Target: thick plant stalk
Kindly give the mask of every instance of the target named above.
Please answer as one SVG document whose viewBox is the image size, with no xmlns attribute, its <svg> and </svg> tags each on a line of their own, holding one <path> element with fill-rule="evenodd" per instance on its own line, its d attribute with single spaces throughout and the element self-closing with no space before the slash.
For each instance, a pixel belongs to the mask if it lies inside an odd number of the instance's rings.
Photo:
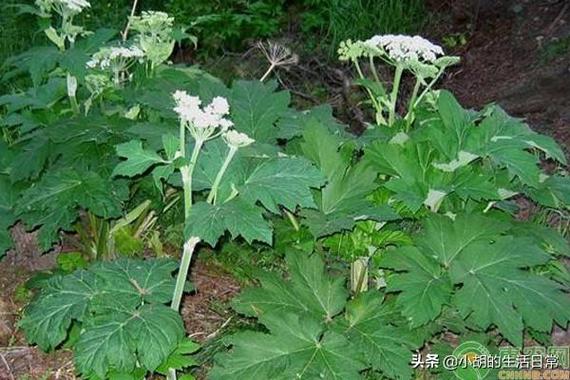
<svg viewBox="0 0 570 380">
<path fill-rule="evenodd" d="M 224 174 L 229 166 L 238 149 L 236 147 L 230 146 L 230 149 L 222 166 L 217 174 L 209 194 L 207 198 L 207 202 L 210 203 L 214 202 L 216 198 L 218 189 Z"/>
<path fill-rule="evenodd" d="M 389 119 L 388 124 L 390 127 L 394 125 L 396 113 L 396 106 L 400 83 L 403 71 L 403 66 L 399 65 L 396 68 L 391 95 L 390 100 L 391 104 L 390 102 Z"/>
<path fill-rule="evenodd" d="M 406 126 L 407 130 L 408 130 L 412 123 L 414 119 L 414 112 L 415 104 L 417 97 L 421 84 L 421 83 L 420 79 L 417 79 L 415 84 L 413 90 L 409 103 L 409 108 L 407 114 L 405 118 L 406 122 Z"/>
<path fill-rule="evenodd" d="M 190 265 L 193 254 L 197 244 L 199 243 L 201 239 L 197 237 L 190 237 L 184 245 L 183 255 L 177 278 L 176 284 L 171 305 L 171 308 L 176 311 L 179 311 L 180 306 L 185 283 L 187 278 Z"/>
<path fill-rule="evenodd" d="M 190 164 L 185 166 L 180 169 L 181 171 L 182 179 L 184 187 L 184 198 L 185 214 L 185 218 L 188 218 L 192 205 L 192 182 L 193 172 L 201 149 L 204 143 L 200 140 L 196 140 L 196 143 L 191 157 Z"/>
<path fill-rule="evenodd" d="M 351 264 L 351 289 L 352 293 L 356 295 L 364 291 L 368 291 L 368 267 L 369 257 L 360 257 Z"/>
</svg>

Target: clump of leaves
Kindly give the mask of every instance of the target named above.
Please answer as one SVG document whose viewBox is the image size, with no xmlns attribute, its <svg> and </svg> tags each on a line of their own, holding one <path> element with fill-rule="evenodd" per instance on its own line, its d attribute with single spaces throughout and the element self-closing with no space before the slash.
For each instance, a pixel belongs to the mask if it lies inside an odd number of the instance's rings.
<svg viewBox="0 0 570 380">
<path fill-rule="evenodd" d="M 295 251 L 287 255 L 289 278 L 285 279 L 271 272 L 260 272 L 257 276 L 261 286 L 247 289 L 232 303 L 238 312 L 250 317 L 254 317 L 269 331 L 265 332 L 243 331 L 225 339 L 231 350 L 216 357 L 216 365 L 210 373 L 212 379 L 288 378 L 309 379 L 319 378 L 334 379 L 362 379 L 364 370 L 377 371 L 390 378 L 409 378 L 413 372 L 408 364 L 413 350 L 423 345 L 424 335 L 413 331 L 398 321 L 398 311 L 393 303 L 386 301 L 378 291 L 371 291 L 349 301 L 344 279 L 331 277 L 325 272 L 323 263 L 319 256 Z"/>
<path fill-rule="evenodd" d="M 545 276 L 533 273 L 532 268 L 549 263 L 561 255 L 567 256 L 570 252 L 567 244 L 562 237 L 547 229 L 536 229 L 533 234 L 528 232 L 534 227 L 528 224 L 515 224 L 496 218 L 474 214 L 460 214 L 453 220 L 445 216 L 433 215 L 424 221 L 424 232 L 414 238 L 414 245 L 386 252 L 381 261 L 381 266 L 393 269 L 396 273 L 388 277 L 388 292 L 399 292 L 397 302 L 412 327 L 421 326 L 439 317 L 447 306 L 455 309 L 474 329 L 485 331 L 495 325 L 503 337 L 515 346 L 521 347 L 523 342 L 523 329 L 528 328 L 541 332 L 550 332 L 554 322 L 564 327 L 570 319 L 570 300 L 565 286 Z M 550 255 L 546 248 L 555 252 Z"/>
<path fill-rule="evenodd" d="M 57 275 L 39 283 L 40 288 L 37 296 L 26 308 L 20 324 L 29 342 L 36 344 L 45 351 L 55 349 L 73 337 L 74 360 L 77 371 L 87 379 L 103 379 L 120 374 L 140 374 L 134 379 L 140 379 L 148 372 L 158 371 L 165 373 L 168 368 L 177 368 L 195 365 L 191 359 L 184 356 L 197 350 L 198 346 L 185 338 L 184 328 L 180 314 L 165 305 L 171 298 L 175 283 L 172 273 L 177 269 L 176 263 L 168 260 L 150 260 L 146 261 L 125 259 L 112 262 L 97 262 L 85 270 L 79 270 L 67 275 Z M 73 336 L 73 329 L 79 330 L 78 336 Z"/>
</svg>

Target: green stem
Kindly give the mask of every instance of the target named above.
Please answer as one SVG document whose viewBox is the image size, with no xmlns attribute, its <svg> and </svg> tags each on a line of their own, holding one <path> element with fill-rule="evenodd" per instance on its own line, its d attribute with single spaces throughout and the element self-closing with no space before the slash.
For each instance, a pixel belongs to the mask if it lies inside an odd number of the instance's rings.
<svg viewBox="0 0 570 380">
<path fill-rule="evenodd" d="M 406 122 L 406 126 L 407 130 L 408 130 L 413 120 L 413 116 L 414 114 L 413 112 L 415 107 L 414 106 L 421 83 L 419 77 L 416 81 L 411 97 L 409 102 L 408 111 L 405 118 Z"/>
<path fill-rule="evenodd" d="M 211 204 L 216 200 L 217 192 L 223 176 L 227 169 L 231 161 L 237 152 L 238 148 L 231 146 L 230 145 L 230 149 L 226 158 L 215 179 L 209 194 L 207 198 L 207 202 Z"/>
<path fill-rule="evenodd" d="M 183 255 L 177 277 L 176 284 L 172 300 L 171 307 L 174 311 L 179 311 L 180 306 L 185 283 L 187 278 L 189 269 L 193 254 L 197 244 L 200 242 L 200 238 L 196 237 L 190 237 L 184 245 Z"/>
<path fill-rule="evenodd" d="M 295 230 L 296 231 L 298 232 L 300 230 L 300 226 L 299 223 L 293 213 L 286 209 L 284 209 L 284 211 L 290 222 Z"/>
<path fill-rule="evenodd" d="M 399 65 L 396 68 L 390 100 L 389 118 L 388 125 L 391 126 L 394 124 L 396 113 L 396 106 L 400 83 L 403 71 L 403 66 Z"/>
<path fill-rule="evenodd" d="M 367 87 L 365 87 L 368 94 L 370 98 L 377 113 L 381 113 L 382 111 L 381 107 L 377 100 L 370 89 Z M 354 62 L 356 68 L 359 75 L 360 79 L 364 80 L 366 79 L 361 69 L 357 59 L 356 59 L 352 62 Z"/>
<path fill-rule="evenodd" d="M 439 79 L 443 73 L 443 68 L 426 87 L 418 97 L 413 105 L 414 108 L 418 105 L 426 94 L 430 91 L 432 87 Z"/>
<path fill-rule="evenodd" d="M 362 292 L 368 290 L 368 267 L 369 257 L 360 257 L 351 263 L 351 289 L 354 295 L 357 295 Z"/>
<path fill-rule="evenodd" d="M 75 96 L 70 96 L 69 98 L 73 113 L 76 115 L 79 115 L 80 113 L 80 109 L 79 105 Z"/>
<path fill-rule="evenodd" d="M 189 164 L 184 166 L 180 168 L 182 179 L 184 191 L 184 196 L 185 218 L 188 218 L 192 207 L 192 192 L 193 172 L 201 149 L 204 143 L 204 141 L 200 139 L 196 139 Z M 185 126 L 181 122 L 180 139 L 181 146 L 180 146 L 182 157 L 185 157 Z"/>
<path fill-rule="evenodd" d="M 369 64 L 374 78 L 380 85 L 381 83 L 381 82 L 375 66 L 374 61 L 374 57 L 371 55 L 369 58 Z"/>
</svg>

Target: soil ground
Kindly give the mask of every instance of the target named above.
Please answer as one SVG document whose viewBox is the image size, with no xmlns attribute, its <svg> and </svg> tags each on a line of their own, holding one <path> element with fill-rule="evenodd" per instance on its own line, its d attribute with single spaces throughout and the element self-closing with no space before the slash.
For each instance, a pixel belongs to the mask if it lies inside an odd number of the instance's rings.
<svg viewBox="0 0 570 380">
<path fill-rule="evenodd" d="M 453 91 L 465 106 L 477 108 L 494 101 L 506 108 L 509 113 L 527 119 L 532 128 L 551 135 L 559 141 L 568 153 L 570 146 L 570 0 L 476 0 L 440 1 L 432 0 L 430 7 L 436 15 L 426 34 L 438 42 L 450 36 L 466 40 L 451 50 L 462 58 L 461 64 L 452 70 L 441 85 Z M 50 265 L 50 257 L 37 257 L 34 246 L 27 241 L 17 254 L 17 263 L 9 258 L 0 261 L 0 380 L 49 379 L 74 379 L 70 352 L 46 355 L 33 347 L 28 347 L 15 325 L 23 305 L 16 297 L 18 286 L 26 281 L 34 271 Z M 188 333 L 200 342 L 218 335 L 220 328 L 226 326 L 230 319 L 225 303 L 240 290 L 238 283 L 219 269 L 198 261 L 193 270 L 193 281 L 198 290 L 184 300 L 182 312 Z M 299 97 L 310 103 L 324 95 L 305 92 L 303 81 L 321 82 L 325 97 L 334 106 L 337 116 L 346 121 L 363 118 L 356 107 L 351 106 L 346 73 L 343 68 L 329 65 L 315 58 L 306 58 L 305 63 L 280 76 L 281 83 Z M 558 330 L 553 338 L 560 343 L 567 342 L 568 335 Z"/>
</svg>

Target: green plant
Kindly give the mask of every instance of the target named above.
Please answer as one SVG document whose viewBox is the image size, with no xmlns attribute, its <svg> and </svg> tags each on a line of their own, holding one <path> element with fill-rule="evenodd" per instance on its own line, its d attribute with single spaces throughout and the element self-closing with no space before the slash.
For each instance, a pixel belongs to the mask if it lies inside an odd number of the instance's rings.
<svg viewBox="0 0 570 380">
<path fill-rule="evenodd" d="M 444 307 L 452 306 L 474 326 L 483 332 L 493 324 L 507 341 L 517 347 L 523 346 L 523 329 L 545 332 L 551 332 L 553 322 L 565 327 L 570 318 L 570 301 L 563 285 L 529 270 L 537 266 L 556 260 L 556 256 L 570 254 L 567 244 L 561 236 L 542 235 L 539 230 L 532 234 L 527 233 L 533 225 L 514 223 L 497 218 L 475 214 L 463 214 L 453 218 L 434 215 L 424 220 L 424 233 L 414 239 L 414 246 L 402 248 L 387 252 L 381 263 L 383 267 L 395 269 L 396 273 L 388 278 L 388 292 L 400 292 L 397 302 L 412 327 L 421 326 L 439 316 Z M 554 250 L 553 254 L 547 253 L 546 246 Z M 479 302 L 473 303 L 475 296 Z"/>
<path fill-rule="evenodd" d="M 72 344 L 76 369 L 85 379 L 98 379 L 117 378 L 121 375 L 134 379 L 142 379 L 147 372 L 166 373 L 168 367 L 181 368 L 195 365 L 191 358 L 184 356 L 195 352 L 198 346 L 184 337 L 184 329 L 180 315 L 165 305 L 170 299 L 175 283 L 172 273 L 177 267 L 174 262 L 166 260 L 135 261 L 126 259 L 113 262 L 100 262 L 93 264 L 86 270 L 79 270 L 67 275 L 56 275 L 41 283 L 38 295 L 27 307 L 20 325 L 30 343 L 35 343 L 44 350 L 51 350 L 73 337 L 70 331 L 76 326 L 80 326 L 79 334 Z"/>
<path fill-rule="evenodd" d="M 461 33 L 455 33 L 447 35 L 442 38 L 443 43 L 446 47 L 451 49 L 459 47 L 461 47 L 467 44 L 468 40 L 467 41 L 468 38 L 467 33 L 463 32 Z"/>
<path fill-rule="evenodd" d="M 547 63 L 559 57 L 566 55 L 570 50 L 570 36 L 566 36 L 559 39 L 554 39 L 546 43 L 541 47 L 540 52 L 541 63 Z"/>
<path fill-rule="evenodd" d="M 372 29 L 382 34 L 397 33 L 410 34 L 419 31 L 424 24 L 427 17 L 427 13 L 423 0 L 335 0 L 331 1 L 323 0 L 303 0 L 298 2 L 305 8 L 301 14 L 301 27 L 304 34 L 311 40 L 317 31 L 316 40 L 312 41 L 316 48 L 324 46 L 328 54 L 333 55 L 340 42 L 349 39 L 360 39 L 366 37 Z"/>
<path fill-rule="evenodd" d="M 432 88 L 448 67 L 459 62 L 459 57 L 446 56 L 436 57 L 444 54 L 442 48 L 417 35 L 413 37 L 401 35 L 377 35 L 365 41 L 343 41 L 340 45 L 338 52 L 341 61 L 350 61 L 356 68 L 359 78 L 355 83 L 365 88 L 375 112 L 376 124 L 381 125 L 393 126 L 397 120 L 397 104 L 400 94 L 400 86 L 403 75 L 408 72 L 415 77 L 415 84 L 407 104 L 407 111 L 403 118 L 408 130 L 414 120 L 416 107 L 430 96 Z M 394 68 L 394 75 L 390 91 L 387 91 L 384 81 L 380 78 L 376 66 L 378 62 L 385 63 Z M 361 66 L 362 59 L 366 62 L 371 73 L 371 78 L 366 76 Z"/>
<path fill-rule="evenodd" d="M 402 318 L 398 319 L 399 311 L 395 304 L 383 298 L 381 293 L 374 291 L 366 292 L 349 301 L 343 278 L 335 278 L 325 274 L 323 262 L 318 256 L 293 251 L 288 254 L 289 278 L 285 280 L 277 275 L 261 271 L 257 274 L 261 287 L 245 289 L 233 303 L 235 309 L 244 315 L 255 318 L 269 331 L 265 332 L 244 331 L 228 337 L 225 341 L 232 351 L 216 356 L 216 365 L 209 374 L 212 379 L 291 378 L 308 379 L 324 378 L 329 379 L 361 379 L 365 370 L 379 372 L 390 378 L 409 378 L 413 372 L 408 363 L 413 350 L 420 348 L 431 331 L 427 327 L 423 332 L 410 330 Z"/>
<path fill-rule="evenodd" d="M 220 50 L 233 49 L 242 47 L 247 40 L 271 37 L 279 31 L 285 13 L 283 0 L 259 0 L 255 1 L 233 0 L 206 1 L 202 0 L 193 1 L 190 7 L 186 1 L 176 0 L 170 0 L 163 6 L 178 19 L 187 20 L 192 32 L 197 35 L 202 48 L 199 53 L 204 54 L 210 54 Z"/>
</svg>

